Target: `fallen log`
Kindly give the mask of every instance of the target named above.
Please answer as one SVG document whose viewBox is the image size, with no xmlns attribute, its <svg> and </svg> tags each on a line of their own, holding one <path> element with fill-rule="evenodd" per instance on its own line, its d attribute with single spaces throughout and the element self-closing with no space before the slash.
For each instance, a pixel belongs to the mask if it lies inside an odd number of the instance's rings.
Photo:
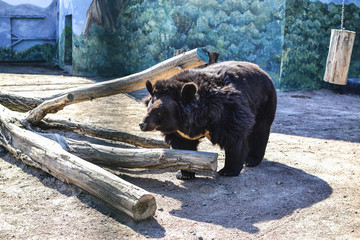
<svg viewBox="0 0 360 240">
<path fill-rule="evenodd" d="M 171 58 L 141 72 L 117 79 L 87 85 L 68 90 L 48 97 L 49 101 L 56 98 L 64 98 L 69 95 L 73 96 L 73 100 L 61 105 L 59 108 L 53 107 L 49 107 L 49 103 L 44 102 L 35 109 L 31 110 L 27 118 L 27 120 L 30 124 L 35 125 L 40 122 L 43 117 L 48 113 L 50 108 L 52 113 L 60 110 L 67 105 L 81 102 L 112 95 L 134 91 L 144 88 L 147 79 L 153 83 L 160 79 L 166 79 L 184 70 L 192 68 L 206 64 L 209 60 L 209 56 L 207 52 L 200 48 L 198 48 Z"/>
<path fill-rule="evenodd" d="M 107 146 L 65 138 L 66 145 L 74 155 L 98 165 L 114 168 L 118 167 L 127 168 L 149 168 L 173 170 L 185 170 L 195 172 L 205 172 L 212 173 L 216 172 L 217 166 L 217 153 L 212 153 L 186 150 L 164 149 L 145 149 L 123 148 L 112 146 Z"/>
<path fill-rule="evenodd" d="M 118 141 L 130 144 L 136 146 L 146 148 L 169 148 L 169 145 L 163 141 L 150 138 L 147 138 L 116 130 L 104 128 L 87 124 L 72 120 L 73 121 L 48 116 L 42 121 L 38 123 L 38 126 L 43 129 L 59 129 L 59 130 L 75 132 L 89 136 L 111 140 Z M 1 91 L 0 92 L 0 103 L 11 110 L 21 112 L 25 112 L 32 109 L 41 104 L 44 100 L 42 99 L 25 97 L 18 95 Z"/>
<path fill-rule="evenodd" d="M 71 121 L 63 119 L 51 117 L 48 116 L 40 122 L 39 122 L 38 126 L 42 129 L 55 129 L 74 132 L 90 136 L 109 140 L 118 141 L 130 144 L 135 146 L 147 148 L 169 148 L 169 145 L 163 141 L 157 140 L 150 138 L 146 138 L 134 135 L 129 133 L 123 132 L 116 130 L 103 128 L 101 127 L 79 122 L 73 120 Z"/>
<path fill-rule="evenodd" d="M 142 220 L 150 217 L 154 215 L 156 210 L 156 204 L 154 196 L 142 189 L 121 179 L 113 174 L 66 151 L 56 142 L 26 129 L 21 128 L 21 122 L 17 115 L 4 107 L 0 104 L 0 144 L 16 158 L 29 165 L 37 167 L 59 179 L 77 186 L 108 203 L 117 209 L 125 213 L 136 220 Z"/>
</svg>

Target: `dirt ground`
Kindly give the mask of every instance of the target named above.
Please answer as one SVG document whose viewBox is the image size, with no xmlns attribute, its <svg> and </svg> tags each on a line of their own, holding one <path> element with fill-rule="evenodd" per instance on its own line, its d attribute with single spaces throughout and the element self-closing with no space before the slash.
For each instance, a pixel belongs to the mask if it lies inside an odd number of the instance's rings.
<svg viewBox="0 0 360 240">
<path fill-rule="evenodd" d="M 64 183 L 41 171 L 16 160 L 8 153 L 0 148 L 0 239 L 272 239 L 360 239 L 360 97 L 353 95 L 341 95 L 329 90 L 278 92 L 278 108 L 264 161 L 256 168 L 245 168 L 238 177 L 222 177 L 215 175 L 199 175 L 195 181 L 183 181 L 175 179 L 175 173 L 162 170 L 132 169 L 117 169 L 111 171 L 122 178 L 150 192 L 155 196 L 158 208 L 154 217 L 144 221 L 136 222 L 77 187 Z M 158 133 L 141 133 L 138 124 L 146 110 L 140 100 L 147 94 L 143 89 L 129 94 L 123 94 L 69 106 L 57 114 L 76 120 L 147 136 L 162 139 Z M 38 96 L 51 94 L 62 89 L 88 83 L 91 79 L 69 76 L 57 69 L 48 68 L 1 65 L 0 70 L 0 90 L 12 91 L 27 96 Z M 224 153 L 204 139 L 199 150 L 219 153 L 219 169 L 224 165 Z"/>
</svg>

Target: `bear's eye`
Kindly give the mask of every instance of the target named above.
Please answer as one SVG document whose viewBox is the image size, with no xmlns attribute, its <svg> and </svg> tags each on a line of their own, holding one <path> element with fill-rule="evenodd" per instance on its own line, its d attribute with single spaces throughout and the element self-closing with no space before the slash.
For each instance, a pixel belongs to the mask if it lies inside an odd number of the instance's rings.
<svg viewBox="0 0 360 240">
<path fill-rule="evenodd" d="M 155 113 L 158 118 L 161 114 L 161 111 L 160 110 L 156 110 Z"/>
</svg>

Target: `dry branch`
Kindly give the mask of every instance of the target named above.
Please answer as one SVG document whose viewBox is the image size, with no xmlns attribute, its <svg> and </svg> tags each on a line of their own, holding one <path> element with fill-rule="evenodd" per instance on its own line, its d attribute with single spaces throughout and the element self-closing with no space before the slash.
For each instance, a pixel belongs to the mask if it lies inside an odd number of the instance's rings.
<svg viewBox="0 0 360 240">
<path fill-rule="evenodd" d="M 199 48 L 184 53 L 180 55 L 173 57 L 154 66 L 141 72 L 121 78 L 108 81 L 91 84 L 68 90 L 49 97 L 50 101 L 55 98 L 70 94 L 74 97 L 73 101 L 67 103 L 65 106 L 67 105 L 89 100 L 137 90 L 144 88 L 146 80 L 149 80 L 153 83 L 160 79 L 166 79 L 184 70 L 206 64 L 209 60 L 209 55 L 204 49 Z M 46 115 L 47 109 L 42 110 L 33 110 L 42 113 L 41 116 L 30 115 L 27 119 L 31 124 L 35 125 Z M 38 106 L 37 108 L 42 108 L 42 106 Z"/>
<path fill-rule="evenodd" d="M 169 148 L 169 146 L 163 141 L 137 136 L 132 134 L 111 129 L 108 129 L 96 126 L 75 121 L 70 121 L 63 119 L 50 117 L 48 116 L 39 123 L 38 126 L 43 129 L 55 129 L 74 132 L 94 137 L 111 140 L 118 141 L 130 144 L 136 146 L 147 148 Z"/>
<path fill-rule="evenodd" d="M 151 194 L 140 188 L 127 182 L 97 166 L 67 152 L 56 142 L 32 132 L 19 127 L 20 122 L 14 113 L 0 105 L 0 144 L 18 159 L 30 165 L 37 167 L 59 179 L 78 186 L 93 195 L 103 200 L 136 220 L 140 220 L 145 219 L 154 215 L 156 210 L 156 204 L 155 199 Z"/>
<path fill-rule="evenodd" d="M 41 121 L 46 115 L 48 113 L 55 113 L 60 110 L 61 110 L 66 106 L 70 104 L 74 99 L 74 96 L 71 94 L 65 94 L 65 95 L 45 101 L 37 107 L 30 111 L 27 117 L 27 121 L 32 123 Z"/>
</svg>

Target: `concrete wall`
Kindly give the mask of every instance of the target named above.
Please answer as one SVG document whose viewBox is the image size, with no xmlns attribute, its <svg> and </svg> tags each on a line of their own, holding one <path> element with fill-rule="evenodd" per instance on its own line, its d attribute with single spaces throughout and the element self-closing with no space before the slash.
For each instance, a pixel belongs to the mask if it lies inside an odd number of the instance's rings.
<svg viewBox="0 0 360 240">
<path fill-rule="evenodd" d="M 31 1 L 15 1 L 16 5 L 9 1 L 7 2 L 0 0 L 0 61 L 51 61 L 55 54 L 56 35 L 57 37 L 56 28 L 57 21 L 56 17 L 57 5 L 57 0 L 49 1 L 42 1 L 48 3 L 47 6 L 36 4 L 31 4 Z"/>
</svg>

